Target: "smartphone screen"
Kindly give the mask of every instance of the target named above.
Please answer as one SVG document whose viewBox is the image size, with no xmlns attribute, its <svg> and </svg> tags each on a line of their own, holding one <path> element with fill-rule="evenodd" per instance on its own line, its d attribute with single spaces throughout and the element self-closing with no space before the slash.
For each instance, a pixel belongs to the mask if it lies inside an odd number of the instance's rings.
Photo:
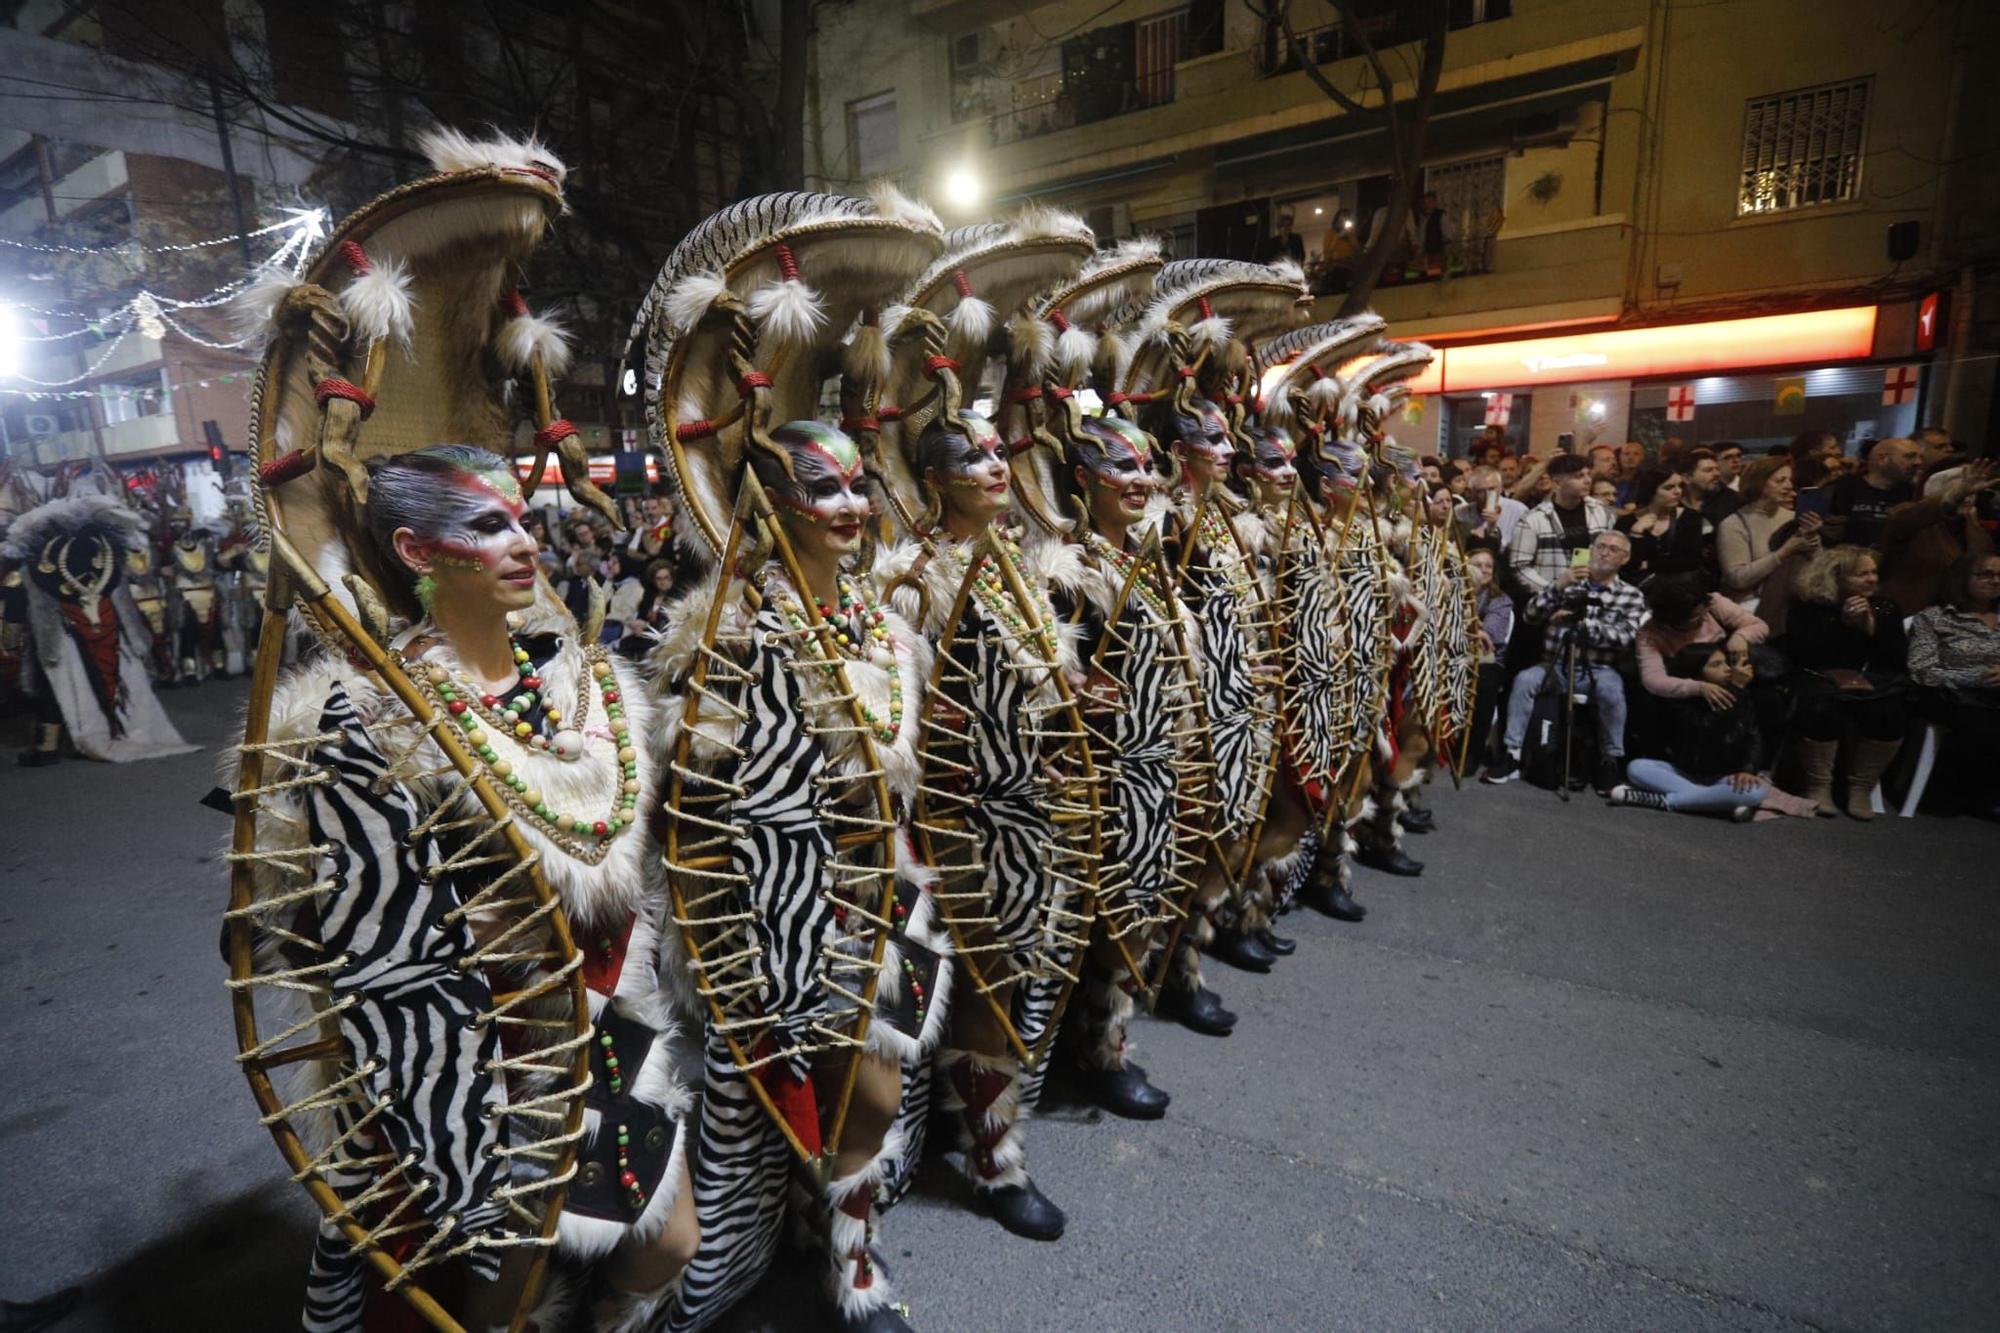
<svg viewBox="0 0 2000 1333">
<path fill-rule="evenodd" d="M 1796 512 L 1800 514 L 1811 513 L 1824 518 L 1828 515 L 1831 496 L 1827 487 L 1817 487 L 1798 492 L 1795 505 Z"/>
<path fill-rule="evenodd" d="M 1569 562 L 1571 568 L 1580 568 L 1588 566 L 1590 559 L 1590 548 L 1578 548 L 1572 552 Z"/>
</svg>

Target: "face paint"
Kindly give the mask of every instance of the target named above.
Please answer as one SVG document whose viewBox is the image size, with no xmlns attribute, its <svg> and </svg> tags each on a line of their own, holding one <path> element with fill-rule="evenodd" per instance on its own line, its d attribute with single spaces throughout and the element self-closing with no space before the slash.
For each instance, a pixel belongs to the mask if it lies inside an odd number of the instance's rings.
<svg viewBox="0 0 2000 1333">
<path fill-rule="evenodd" d="M 1252 446 L 1247 470 L 1254 479 L 1280 489 L 1288 489 L 1297 481 L 1298 473 L 1294 460 L 1296 451 L 1292 442 L 1283 432 L 1267 427 L 1253 427 L 1248 435 Z"/>
<path fill-rule="evenodd" d="M 525 562 L 532 571 L 535 544 L 520 521 L 526 509 L 519 496 L 519 485 L 511 474 L 456 472 L 450 479 L 455 493 L 448 512 L 451 526 L 436 533 L 419 547 L 431 553 L 433 563 L 451 569 L 512 573 L 523 567 L 520 544 L 525 541 L 530 549 Z"/>
<path fill-rule="evenodd" d="M 1151 466 L 1151 449 L 1149 439 L 1137 426 L 1120 418 L 1104 416 L 1087 419 L 1079 451 L 1082 462 L 1095 484 L 1115 492 L 1127 509 L 1142 509 L 1156 481 Z"/>
<path fill-rule="evenodd" d="M 774 503 L 800 522 L 826 533 L 836 547 L 845 550 L 859 543 L 862 525 L 871 512 L 860 452 L 853 440 L 837 429 L 816 421 L 795 421 L 772 430 L 770 439 L 784 449 L 793 471 L 789 478 L 775 459 L 753 455 L 753 466 Z"/>
</svg>

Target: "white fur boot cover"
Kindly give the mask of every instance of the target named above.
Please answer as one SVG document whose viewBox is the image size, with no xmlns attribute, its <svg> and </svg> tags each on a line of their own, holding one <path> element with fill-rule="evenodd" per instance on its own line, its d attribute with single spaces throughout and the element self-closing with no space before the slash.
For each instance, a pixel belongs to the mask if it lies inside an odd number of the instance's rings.
<svg viewBox="0 0 2000 1333">
<path fill-rule="evenodd" d="M 873 1206 L 875 1188 L 902 1155 L 905 1145 L 901 1133 L 892 1129 L 879 1152 L 852 1175 L 833 1179 L 826 1188 L 825 1203 L 828 1220 L 828 1293 L 846 1317 L 855 1320 L 877 1309 L 896 1304 L 887 1276 L 876 1267 L 868 1249 L 874 1237 Z"/>
<path fill-rule="evenodd" d="M 989 1190 L 1025 1186 L 1028 1182 L 1020 1122 L 1026 1113 L 1020 1102 L 1021 1089 L 1019 1063 L 1011 1056 L 988 1056 L 969 1051 L 948 1049 L 939 1053 L 946 1076 L 944 1107 L 956 1116 L 958 1146 L 965 1154 L 964 1172 L 976 1189 Z"/>
</svg>

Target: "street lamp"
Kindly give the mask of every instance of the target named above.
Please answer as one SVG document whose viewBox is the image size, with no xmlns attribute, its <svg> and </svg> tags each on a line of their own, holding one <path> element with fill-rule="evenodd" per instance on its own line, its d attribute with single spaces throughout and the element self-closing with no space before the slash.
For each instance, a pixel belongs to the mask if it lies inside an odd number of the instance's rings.
<svg viewBox="0 0 2000 1333">
<path fill-rule="evenodd" d="M 984 194 L 983 185 L 978 176 L 969 166 L 961 165 L 949 171 L 943 182 L 944 197 L 950 206 L 960 211 L 970 211 L 980 203 Z"/>
<path fill-rule="evenodd" d="M 18 321 L 13 306 L 0 303 L 0 378 L 10 378 L 18 374 L 20 369 L 21 337 Z"/>
</svg>

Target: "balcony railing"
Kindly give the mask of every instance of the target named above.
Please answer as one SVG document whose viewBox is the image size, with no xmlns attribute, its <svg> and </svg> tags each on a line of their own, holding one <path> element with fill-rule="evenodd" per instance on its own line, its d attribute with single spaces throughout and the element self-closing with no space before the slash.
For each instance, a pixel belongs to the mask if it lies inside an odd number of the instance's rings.
<svg viewBox="0 0 2000 1333">
<path fill-rule="evenodd" d="M 999 146 L 1173 102 L 1176 90 L 1175 65 L 1188 55 L 1188 11 L 1184 8 L 1148 19 L 1101 30 L 1070 45 L 1112 52 L 1110 60 L 1077 59 L 1074 68 L 1015 83 L 1012 92 L 1013 107 L 988 116 L 991 144 Z M 1066 67 L 1077 52 L 1065 51 Z"/>
</svg>

